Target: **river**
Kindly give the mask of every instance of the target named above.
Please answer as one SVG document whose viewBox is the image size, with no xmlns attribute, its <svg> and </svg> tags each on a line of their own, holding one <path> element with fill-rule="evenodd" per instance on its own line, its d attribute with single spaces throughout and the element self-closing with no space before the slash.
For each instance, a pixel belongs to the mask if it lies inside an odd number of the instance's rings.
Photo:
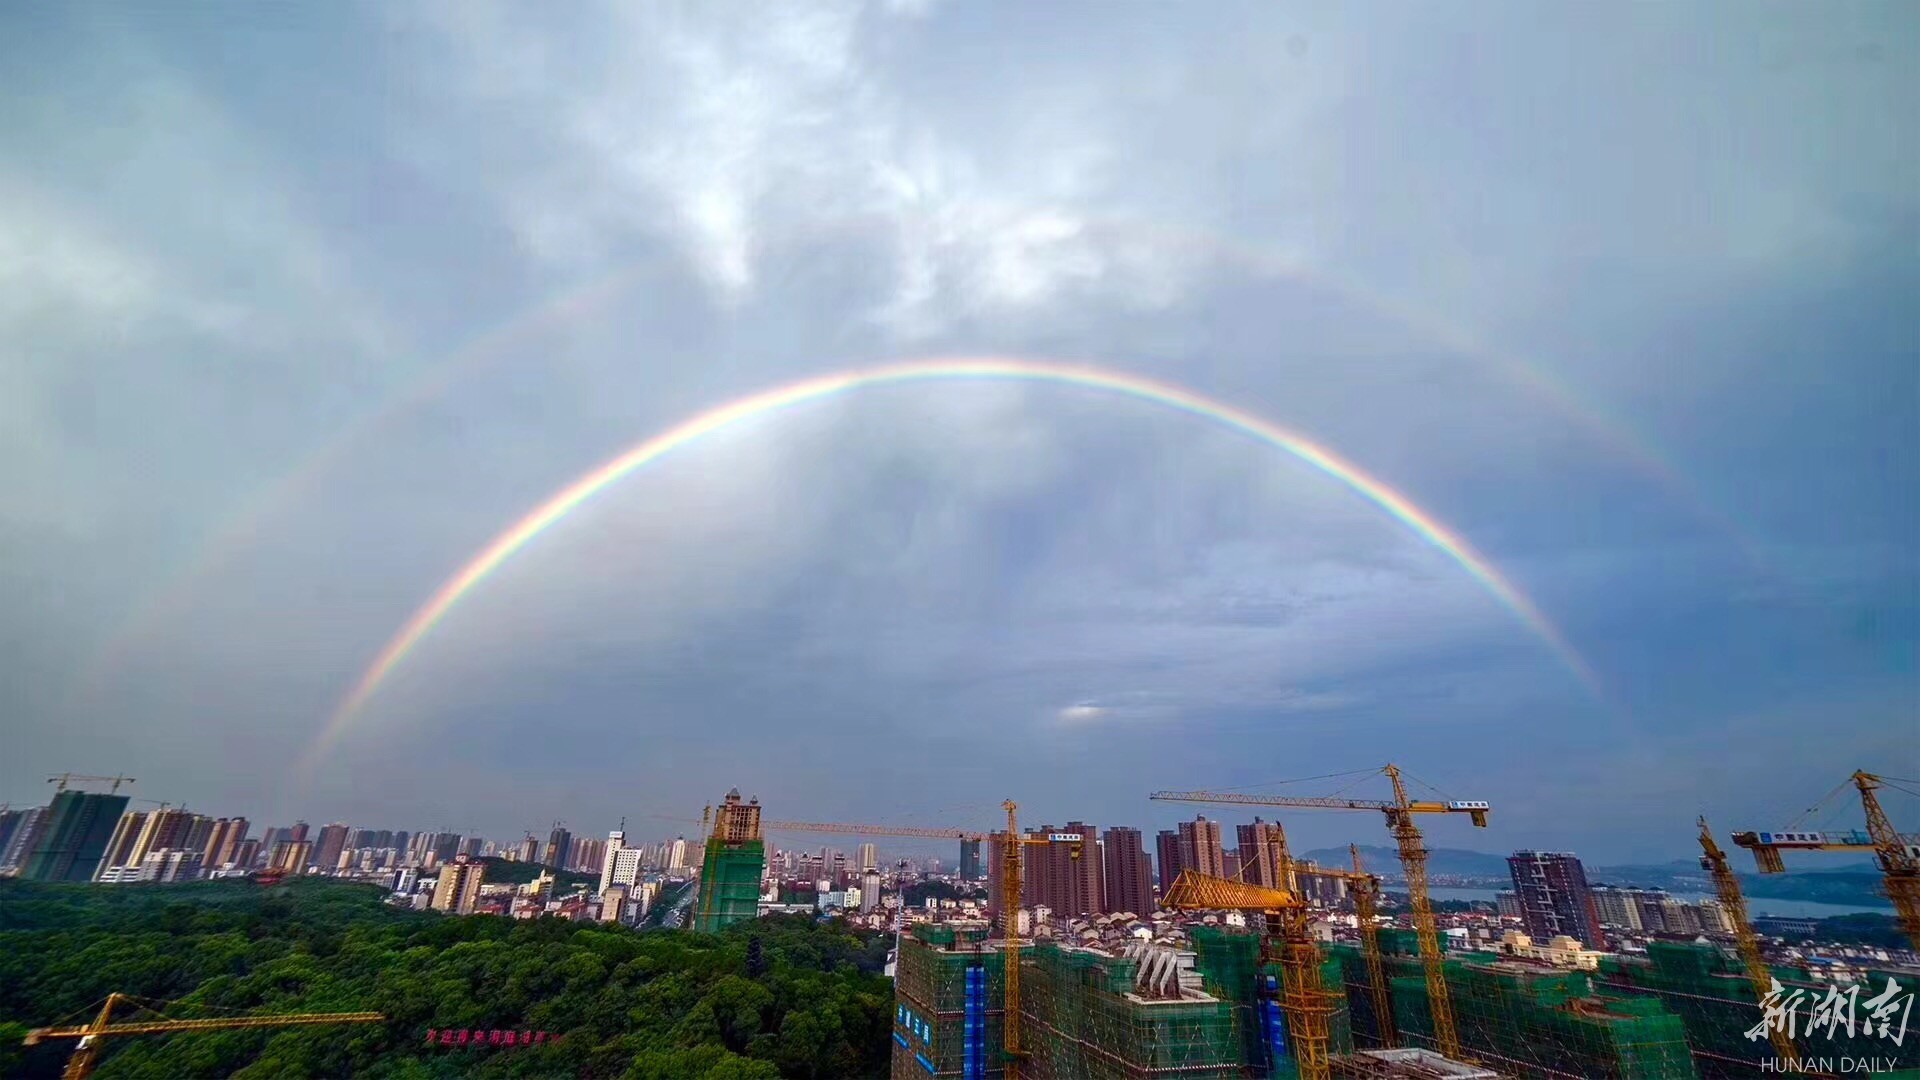
<svg viewBox="0 0 1920 1080">
<path fill-rule="evenodd" d="M 1814 918 L 1860 913 L 1893 914 L 1890 906 L 1871 904 L 1837 904 L 1809 901 L 1747 897 L 1750 915 Z M 1494 901 L 1498 889 L 1486 888 L 1431 886 L 1429 892 L 1434 899 Z M 1671 893 L 1682 902 L 1695 903 L 1707 898 L 1701 894 Z M 1396 888 L 1392 885 L 1387 885 L 1390 891 Z"/>
</svg>

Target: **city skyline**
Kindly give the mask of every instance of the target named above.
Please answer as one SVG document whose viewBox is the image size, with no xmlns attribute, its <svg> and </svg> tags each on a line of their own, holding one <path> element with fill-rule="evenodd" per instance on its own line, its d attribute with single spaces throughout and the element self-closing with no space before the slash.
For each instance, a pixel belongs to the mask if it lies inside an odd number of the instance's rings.
<svg viewBox="0 0 1920 1080">
<path fill-rule="evenodd" d="M 0 12 L 0 59 L 20 88 L 0 140 L 0 325 L 1 801 L 39 802 L 51 771 L 133 767 L 139 792 L 266 820 L 443 822 L 499 838 L 647 812 L 691 816 L 731 785 L 808 818 L 990 828 L 1002 798 L 1039 820 L 1175 827 L 1141 802 L 1155 788 L 1236 788 L 1399 761 L 1444 791 L 1494 806 L 1486 833 L 1433 829 L 1433 846 L 1576 851 L 1599 865 L 1684 858 L 1698 813 L 1724 826 L 1775 827 L 1857 767 L 1919 776 L 1920 371 L 1911 298 L 1920 291 L 1920 157 L 1903 106 L 1920 95 L 1910 5 L 1577 6 L 1395 11 L 1308 7 L 1110 10 L 877 1 L 765 10 L 608 5 L 556 20 L 474 6 L 343 7 L 235 21 L 219 11 L 41 6 Z M 1307 817 L 1284 821 L 1298 849 L 1379 841 L 1379 829 Z"/>
</svg>

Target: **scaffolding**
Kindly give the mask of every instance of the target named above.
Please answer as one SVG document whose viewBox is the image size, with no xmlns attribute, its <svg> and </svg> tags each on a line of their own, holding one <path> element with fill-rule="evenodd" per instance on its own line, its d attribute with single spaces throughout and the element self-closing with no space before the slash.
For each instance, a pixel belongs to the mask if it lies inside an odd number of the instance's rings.
<svg viewBox="0 0 1920 1080">
<path fill-rule="evenodd" d="M 893 1018 L 891 1075 L 896 1078 L 955 1077 L 964 1080 L 988 1080 L 1004 1076 L 1003 1033 L 1004 970 L 1000 942 L 988 942 L 988 925 L 983 923 L 919 924 L 901 941 L 895 975 L 895 1013 Z"/>
<path fill-rule="evenodd" d="M 1286 1026 L 1283 1008 L 1285 981 L 1284 965 L 1263 958 L 1261 934 L 1221 927 L 1195 926 L 1189 934 L 1206 991 L 1232 1004 L 1233 1033 L 1246 1076 L 1293 1080 L 1298 1074 L 1286 1043 Z M 1335 1055 L 1352 1051 L 1354 1046 L 1346 996 L 1335 992 L 1329 994 L 1328 1048 Z M 1323 963 L 1321 985 L 1330 989 L 1341 986 L 1342 970 L 1338 957 L 1328 956 Z"/>
<path fill-rule="evenodd" d="M 1443 969 L 1465 1058 L 1506 1075 L 1544 1080 L 1688 1080 L 1696 1076 L 1684 1025 L 1658 1001 L 1643 997 L 1598 995 L 1587 972 L 1548 969 L 1487 954 L 1467 954 L 1446 960 Z M 1411 933 L 1382 932 L 1382 946 L 1401 1043 L 1437 1050 L 1423 969 L 1412 952 Z M 1367 966 L 1358 948 L 1336 946 L 1349 1007 L 1370 1038 L 1374 1038 Z"/>
<path fill-rule="evenodd" d="M 1707 943 L 1649 942 L 1646 960 L 1606 957 L 1594 979 L 1608 993 L 1656 1000 L 1683 1023 L 1698 1074 L 1706 1080 L 1730 1080 L 1758 1075 L 1774 1051 L 1767 1039 L 1746 1037 L 1764 1018 L 1744 964 L 1723 950 Z M 1852 1059 L 1892 1063 L 1897 1070 L 1920 1070 L 1920 1043 L 1908 1038 L 1903 1044 L 1856 1029 L 1850 1034 L 1844 1026 L 1821 1030 L 1817 1038 L 1808 1038 L 1806 1025 L 1816 1004 L 1832 989 L 1847 996 L 1847 985 L 1814 980 L 1798 970 L 1773 966 L 1770 977 L 1782 985 L 1782 1002 L 1797 1004 L 1796 1056 L 1804 1061 Z M 1898 998 L 1920 990 L 1920 975 L 1872 971 L 1858 984 L 1861 1003 L 1884 991 L 1889 978 L 1896 982 Z M 1856 1019 L 1865 1019 L 1863 1009 L 1856 1011 Z"/>
<path fill-rule="evenodd" d="M 699 885 L 699 897 L 694 928 L 703 932 L 716 932 L 731 924 L 754 919 L 757 915 L 761 884 L 766 862 L 764 844 L 759 838 L 731 843 L 716 835 L 707 841 Z"/>
<path fill-rule="evenodd" d="M 1143 979 L 1142 964 L 1164 969 L 1176 959 L 1172 950 L 1163 947 L 1140 955 L 1115 956 L 1101 951 L 1043 942 L 1026 953 L 1022 973 L 1021 1023 L 1028 1055 L 1020 1070 L 1022 1078 L 1060 1078 L 1064 1080 L 1237 1080 L 1243 1073 L 1231 1004 L 1210 994 L 1183 985 L 1170 973 L 1161 979 Z"/>
</svg>

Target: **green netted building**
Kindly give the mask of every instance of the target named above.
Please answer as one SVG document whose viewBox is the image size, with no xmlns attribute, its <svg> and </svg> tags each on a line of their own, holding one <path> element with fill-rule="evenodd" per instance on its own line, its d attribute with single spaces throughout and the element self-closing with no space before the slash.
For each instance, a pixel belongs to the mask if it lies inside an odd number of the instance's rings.
<svg viewBox="0 0 1920 1080">
<path fill-rule="evenodd" d="M 717 932 L 730 924 L 756 918 L 766 861 L 764 842 L 760 835 L 760 808 L 756 800 L 743 802 L 737 788 L 727 794 L 715 818 L 713 832 L 705 844 L 694 925 L 699 932 Z"/>
<path fill-rule="evenodd" d="M 1773 1048 L 1764 1034 L 1749 1039 L 1746 1033 L 1760 1025 L 1763 1013 L 1743 965 L 1730 952 L 1709 944 L 1678 942 L 1650 942 L 1645 959 L 1605 957 L 1593 979 L 1607 994 L 1654 999 L 1683 1022 L 1699 1075 L 1710 1080 L 1761 1076 L 1764 1062 L 1773 1057 Z M 1862 1004 L 1884 991 L 1890 978 L 1896 981 L 1896 998 L 1920 991 L 1920 977 L 1911 972 L 1871 972 L 1855 985 L 1813 980 L 1804 971 L 1782 967 L 1771 970 L 1790 1000 L 1798 1004 L 1795 1044 L 1801 1059 L 1809 1062 L 1870 1061 L 1879 1064 L 1894 1062 L 1895 1075 L 1920 1077 L 1920 1022 L 1902 1043 L 1861 1030 L 1857 1022 L 1866 1020 L 1863 1007 L 1855 1010 L 1856 1026 L 1850 1034 L 1843 1024 L 1808 1035 L 1804 1024 L 1830 987 Z M 1860 986 L 1857 995 L 1847 993 L 1850 985 Z"/>
<path fill-rule="evenodd" d="M 1443 964 L 1463 1056 L 1508 1076 L 1543 1078 L 1583 1077 L 1598 1080 L 1691 1080 L 1696 1074 L 1684 1023 L 1660 1001 L 1646 996 L 1603 993 L 1588 972 L 1553 969 L 1484 952 L 1452 955 Z M 1380 935 L 1398 1045 L 1437 1049 L 1424 974 L 1411 932 L 1384 930 Z M 1364 1045 L 1379 1045 L 1379 1024 L 1373 1013 L 1367 967 L 1358 948 L 1341 944 L 1332 950 L 1340 967 L 1354 1031 Z"/>
</svg>

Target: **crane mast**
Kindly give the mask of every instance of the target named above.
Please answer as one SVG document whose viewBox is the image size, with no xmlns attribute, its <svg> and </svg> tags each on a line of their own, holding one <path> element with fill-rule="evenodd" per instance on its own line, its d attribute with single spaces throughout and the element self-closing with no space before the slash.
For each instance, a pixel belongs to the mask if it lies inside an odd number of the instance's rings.
<svg viewBox="0 0 1920 1080">
<path fill-rule="evenodd" d="M 1377 908 L 1378 878 L 1365 872 L 1357 845 L 1349 844 L 1354 875 L 1360 879 L 1354 890 L 1356 917 L 1363 955 L 1368 970 L 1370 996 L 1374 1007 L 1378 1032 L 1383 1047 L 1391 1048 L 1396 1044 L 1395 1028 L 1392 1022 L 1390 998 L 1378 937 Z"/>
<path fill-rule="evenodd" d="M 1726 855 L 1714 840 L 1705 817 L 1698 818 L 1700 844 L 1703 851 L 1701 867 L 1709 872 L 1733 930 L 1737 949 L 1756 995 L 1756 1002 L 1764 1001 L 1771 990 L 1772 976 L 1761 953 L 1759 941 L 1750 923 L 1745 901 L 1736 876 L 1731 869 Z M 1778 1025 L 1768 1024 L 1767 1032 L 1776 1054 L 1790 1061 L 1796 1057 L 1795 1047 L 1787 1031 Z"/>
<path fill-rule="evenodd" d="M 1867 826 L 1883 876 L 1886 891 L 1895 908 L 1900 924 L 1916 951 L 1920 951 L 1920 861 L 1916 860 L 1882 808 L 1875 791 L 1882 783 L 1880 776 L 1857 770 L 1851 778 L 1859 791 Z"/>
</svg>

